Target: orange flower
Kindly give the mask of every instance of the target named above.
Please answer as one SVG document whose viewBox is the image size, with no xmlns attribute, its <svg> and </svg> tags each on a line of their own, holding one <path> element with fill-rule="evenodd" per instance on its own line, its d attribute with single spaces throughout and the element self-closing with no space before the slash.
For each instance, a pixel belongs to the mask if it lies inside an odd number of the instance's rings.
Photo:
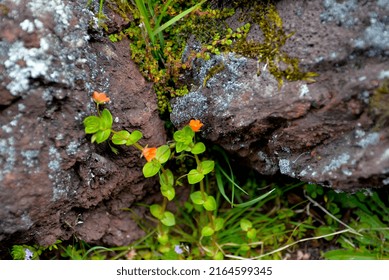
<svg viewBox="0 0 389 280">
<path fill-rule="evenodd" d="M 200 120 L 191 120 L 189 123 L 190 128 L 195 132 L 201 131 L 200 130 L 200 129 L 203 125 Z"/>
<path fill-rule="evenodd" d="M 152 147 L 152 148 L 145 147 L 144 149 L 143 147 L 142 154 L 149 163 L 152 160 L 156 157 L 157 148 L 156 147 Z"/>
<path fill-rule="evenodd" d="M 102 104 L 110 101 L 110 97 L 109 99 L 105 93 L 100 93 L 96 91 L 95 90 L 92 96 L 93 100 L 98 104 Z"/>
</svg>

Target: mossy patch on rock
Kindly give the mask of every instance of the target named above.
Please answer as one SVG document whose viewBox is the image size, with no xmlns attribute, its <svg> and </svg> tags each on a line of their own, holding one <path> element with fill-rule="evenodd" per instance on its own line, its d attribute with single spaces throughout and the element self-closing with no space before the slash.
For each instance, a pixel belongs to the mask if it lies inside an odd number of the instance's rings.
<svg viewBox="0 0 389 280">
<path fill-rule="evenodd" d="M 389 125 L 389 78 L 385 78 L 381 83 L 374 91 L 374 92 L 370 99 L 370 112 L 376 119 L 374 130 L 378 130 Z"/>
</svg>

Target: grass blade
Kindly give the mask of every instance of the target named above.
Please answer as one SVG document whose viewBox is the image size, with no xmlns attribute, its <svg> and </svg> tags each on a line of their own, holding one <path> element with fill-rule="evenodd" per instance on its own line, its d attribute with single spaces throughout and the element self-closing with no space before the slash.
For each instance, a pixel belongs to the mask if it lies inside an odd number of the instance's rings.
<svg viewBox="0 0 389 280">
<path fill-rule="evenodd" d="M 227 200 L 226 201 L 230 203 L 232 207 L 235 207 L 242 208 L 251 206 L 256 203 L 262 200 L 268 196 L 276 190 L 274 189 L 258 197 L 247 202 L 236 204 L 231 201 L 228 197 L 225 192 L 223 181 L 221 175 L 221 173 L 217 170 L 221 171 L 221 169 L 216 167 L 215 172 L 216 170 L 215 175 L 218 188 L 223 197 Z M 236 183 L 232 182 L 233 184 L 237 186 Z M 239 187 L 238 185 L 239 189 L 242 189 Z M 224 172 L 223 176 L 225 174 Z"/>
<path fill-rule="evenodd" d="M 207 0 L 203 0 L 203 1 L 186 10 L 180 14 L 169 20 L 169 21 L 158 27 L 156 25 L 156 28 L 152 33 L 153 36 L 161 32 L 179 20 L 185 16 L 201 6 Z"/>
<path fill-rule="evenodd" d="M 158 27 L 159 27 L 163 17 L 166 15 L 166 11 L 172 1 L 173 0 L 168 0 L 168 2 L 166 2 L 166 3 L 162 8 L 161 12 L 156 22 L 155 26 Z"/>
<path fill-rule="evenodd" d="M 149 36 L 151 41 L 151 43 L 154 47 L 155 43 L 155 36 L 152 30 L 149 19 L 151 15 L 149 15 L 145 6 L 144 1 L 140 0 L 135 0 L 135 3 L 140 13 L 141 19 L 144 24 L 144 25 Z"/>
</svg>

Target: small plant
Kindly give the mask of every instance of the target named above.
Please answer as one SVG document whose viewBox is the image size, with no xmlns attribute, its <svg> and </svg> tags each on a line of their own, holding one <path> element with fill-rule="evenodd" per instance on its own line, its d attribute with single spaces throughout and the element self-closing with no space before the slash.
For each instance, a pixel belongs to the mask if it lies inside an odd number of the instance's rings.
<svg viewBox="0 0 389 280">
<path fill-rule="evenodd" d="M 178 251 L 179 242 L 168 237 L 173 227 L 177 225 L 175 214 L 167 210 L 167 205 L 176 197 L 176 186 L 192 185 L 192 190 L 190 196 L 190 201 L 184 205 L 189 212 L 194 211 L 199 215 L 196 232 L 201 240 L 207 240 L 207 246 L 201 246 L 207 256 L 216 259 L 220 259 L 224 257 L 217 242 L 217 233 L 224 228 L 225 219 L 218 217 L 218 205 L 216 197 L 211 194 L 211 190 L 207 184 L 206 176 L 215 171 L 215 161 L 205 158 L 199 158 L 207 151 L 204 143 L 196 140 L 196 133 L 200 131 L 204 124 L 199 120 L 191 120 L 189 124 L 174 133 L 173 140 L 168 144 L 157 147 L 142 146 L 139 142 L 143 134 L 137 130 L 130 132 L 126 130 L 116 131 L 112 128 L 113 119 L 109 110 L 105 108 L 101 111 L 100 106 L 110 100 L 104 93 L 94 92 L 92 98 L 96 104 L 97 116 L 89 116 L 84 119 L 85 133 L 91 135 L 91 142 L 101 143 L 110 140 L 113 145 L 110 144 L 111 149 L 117 153 L 116 145 L 122 145 L 131 146 L 139 150 L 146 161 L 142 169 L 143 175 L 147 178 L 158 175 L 161 193 L 163 197 L 162 203 L 149 206 L 152 216 L 158 220 L 157 239 L 160 245 L 158 249 L 161 253 L 171 253 Z M 177 176 L 174 171 L 167 167 L 167 162 L 176 159 L 182 160 L 186 158 L 194 159 L 194 166 L 185 174 Z M 254 242 L 256 233 L 254 229 L 244 226 L 242 230 L 247 231 L 248 242 Z M 271 193 L 271 191 L 264 195 L 245 204 L 247 206 L 254 204 Z M 218 186 L 223 196 L 227 198 L 223 186 Z M 225 172 L 219 167 L 217 173 L 220 181 L 221 172 Z M 240 206 L 229 200 L 232 206 Z"/>
<path fill-rule="evenodd" d="M 148 35 L 148 39 L 144 34 L 144 40 L 146 43 L 150 42 L 149 48 L 153 49 L 153 54 L 156 59 L 162 61 L 165 59 L 163 51 L 165 47 L 165 41 L 162 32 L 188 14 L 200 7 L 206 0 L 204 0 L 197 4 L 187 9 L 169 20 L 163 24 L 162 23 L 163 18 L 167 16 L 167 11 L 173 0 L 169 0 L 160 7 L 157 7 L 156 2 L 152 0 L 134 0 L 136 6 L 140 14 L 141 28 L 144 28 L 145 33 Z M 159 14 L 155 13 L 159 9 Z"/>
<path fill-rule="evenodd" d="M 58 250 L 58 246 L 61 242 L 62 241 L 58 240 L 53 244 L 47 247 L 36 245 L 31 246 L 27 245 L 15 245 L 13 246 L 11 251 L 11 255 L 14 260 L 38 260 L 40 256 L 43 252 L 47 250 L 51 251 L 54 250 Z"/>
</svg>

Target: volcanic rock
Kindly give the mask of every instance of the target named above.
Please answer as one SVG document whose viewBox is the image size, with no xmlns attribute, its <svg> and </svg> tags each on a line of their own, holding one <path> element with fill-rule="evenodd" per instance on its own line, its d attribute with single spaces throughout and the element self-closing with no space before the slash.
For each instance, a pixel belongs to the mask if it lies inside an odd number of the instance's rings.
<svg viewBox="0 0 389 280">
<path fill-rule="evenodd" d="M 93 91 L 106 92 L 112 101 L 104 106 L 112 112 L 114 119 L 113 129 L 141 130 L 144 136 L 140 144 L 159 145 L 165 142 L 165 133 L 157 110 L 155 97 L 151 84 L 146 82 L 130 59 L 128 41 L 113 44 L 99 37 L 98 32 L 90 32 L 96 20 L 86 7 L 87 1 L 4 0 L 0 5 L 0 124 L 0 240 L 2 245 L 26 243 L 45 245 L 53 244 L 57 239 L 66 240 L 73 236 L 90 243 L 98 242 L 110 245 L 126 245 L 142 236 L 142 232 L 124 209 L 130 207 L 141 216 L 142 212 L 131 205 L 153 191 L 157 185 L 154 180 L 144 179 L 141 169 L 145 161 L 140 158 L 140 152 L 131 147 L 119 148 L 120 155 L 114 155 L 107 144 L 90 144 L 90 137 L 84 134 L 83 120 L 86 116 L 97 113 L 91 98 Z"/>
<path fill-rule="evenodd" d="M 171 119 L 176 126 L 180 127 L 193 117 L 205 123 L 202 136 L 216 144 L 220 145 L 238 160 L 266 175 L 282 174 L 308 182 L 315 183 L 341 190 L 353 191 L 358 189 L 384 187 L 389 185 L 389 16 L 389 1 L 324 0 L 326 1 L 276 1 L 276 8 L 283 22 L 283 29 L 286 34 L 294 33 L 281 48 L 290 57 L 298 58 L 302 71 L 318 73 L 314 83 L 304 80 L 290 81 L 284 80 L 283 86 L 269 71 L 269 64 L 231 52 L 213 56 L 207 61 L 197 60 L 193 67 L 193 87 L 189 94 L 174 101 Z M 259 27 L 254 24 L 248 37 L 261 41 L 264 37 Z M 209 77 L 210 69 L 219 64 L 225 65 L 223 70 Z M 198 48 L 195 39 L 189 49 Z"/>
</svg>

